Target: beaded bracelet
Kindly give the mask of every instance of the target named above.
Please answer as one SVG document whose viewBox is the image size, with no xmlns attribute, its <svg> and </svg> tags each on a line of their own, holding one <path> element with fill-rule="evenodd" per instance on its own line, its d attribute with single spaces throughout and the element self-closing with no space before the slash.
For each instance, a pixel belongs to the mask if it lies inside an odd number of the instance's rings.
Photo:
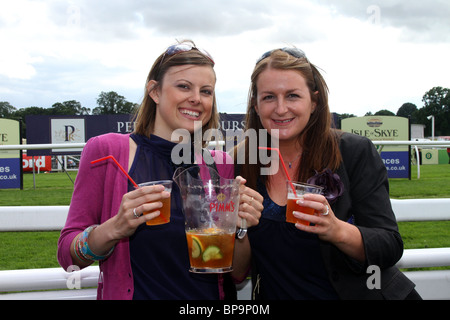
<svg viewBox="0 0 450 320">
<path fill-rule="evenodd" d="M 105 255 L 101 256 L 97 255 L 91 251 L 88 245 L 88 239 L 90 232 L 99 225 L 94 225 L 85 229 L 81 234 L 76 237 L 78 237 L 74 244 L 74 250 L 75 254 L 80 260 L 87 261 L 95 261 L 104 260 L 112 254 L 114 247 L 112 247 L 110 251 Z"/>
</svg>

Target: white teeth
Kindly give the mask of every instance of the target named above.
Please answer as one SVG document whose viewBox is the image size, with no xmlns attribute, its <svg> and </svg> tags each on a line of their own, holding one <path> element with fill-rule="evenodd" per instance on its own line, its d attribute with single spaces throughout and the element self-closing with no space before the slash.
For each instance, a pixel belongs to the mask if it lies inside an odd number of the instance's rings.
<svg viewBox="0 0 450 320">
<path fill-rule="evenodd" d="M 284 123 L 290 122 L 292 120 L 290 119 L 286 120 L 275 120 L 275 122 Z"/>
<path fill-rule="evenodd" d="M 189 116 L 198 117 L 200 114 L 201 113 L 189 110 L 181 110 L 181 113 L 189 115 Z"/>
</svg>

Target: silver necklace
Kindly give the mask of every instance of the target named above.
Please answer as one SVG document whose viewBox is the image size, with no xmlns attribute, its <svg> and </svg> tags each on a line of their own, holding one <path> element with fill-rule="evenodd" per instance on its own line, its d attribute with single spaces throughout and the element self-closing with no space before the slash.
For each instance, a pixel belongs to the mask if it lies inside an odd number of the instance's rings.
<svg viewBox="0 0 450 320">
<path fill-rule="evenodd" d="M 292 168 L 292 163 L 296 161 L 301 155 L 301 153 L 299 153 L 299 155 L 295 157 L 292 161 L 285 161 L 287 162 L 290 169 Z"/>
</svg>

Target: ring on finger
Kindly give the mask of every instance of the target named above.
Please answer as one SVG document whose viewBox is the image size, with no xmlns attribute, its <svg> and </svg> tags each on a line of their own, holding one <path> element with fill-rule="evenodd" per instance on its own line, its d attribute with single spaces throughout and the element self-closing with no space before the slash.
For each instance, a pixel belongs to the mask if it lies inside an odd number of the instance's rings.
<svg viewBox="0 0 450 320">
<path fill-rule="evenodd" d="M 326 212 L 322 213 L 323 216 L 325 216 L 329 214 L 329 207 L 330 206 L 326 205 Z"/>
<path fill-rule="evenodd" d="M 135 207 L 133 210 L 133 214 L 136 219 L 137 219 L 141 216 L 137 214 L 136 209 Z"/>
<path fill-rule="evenodd" d="M 254 197 L 251 197 L 249 205 L 251 206 L 254 199 Z"/>
</svg>

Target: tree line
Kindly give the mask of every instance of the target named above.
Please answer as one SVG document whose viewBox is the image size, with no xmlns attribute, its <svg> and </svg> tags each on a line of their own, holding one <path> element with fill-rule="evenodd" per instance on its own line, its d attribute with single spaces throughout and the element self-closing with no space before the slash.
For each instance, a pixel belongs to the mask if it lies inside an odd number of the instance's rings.
<svg viewBox="0 0 450 320">
<path fill-rule="evenodd" d="M 119 114 L 133 114 L 139 105 L 128 101 L 124 97 L 113 91 L 108 92 L 101 92 L 96 101 L 98 106 L 91 110 L 90 108 L 82 107 L 81 103 L 75 100 L 71 100 L 63 102 L 56 102 L 49 108 L 33 106 L 25 108 L 17 109 L 8 102 L 0 102 L 0 118 L 4 118 L 22 121 L 22 137 L 26 137 L 26 128 L 25 117 L 29 115 L 96 115 Z"/>
<path fill-rule="evenodd" d="M 56 102 L 49 108 L 33 106 L 25 108 L 17 109 L 8 102 L 0 102 L 0 118 L 6 118 L 18 120 L 28 115 L 86 115 L 117 114 L 128 114 L 133 113 L 138 106 L 138 104 L 127 101 L 124 97 L 113 91 L 108 92 L 101 92 L 96 101 L 98 106 L 91 110 L 90 108 L 82 107 L 80 102 L 73 100 L 62 102 Z"/>
<path fill-rule="evenodd" d="M 62 102 L 56 102 L 49 108 L 45 108 L 34 106 L 25 108 L 17 109 L 8 102 L 0 102 L 0 118 L 5 118 L 22 121 L 23 125 L 23 129 L 25 132 L 25 124 L 23 121 L 27 115 L 81 115 L 122 114 L 133 114 L 140 104 L 127 101 L 124 97 L 113 91 L 108 92 L 101 92 L 96 101 L 98 106 L 91 110 L 90 108 L 82 107 L 80 102 L 73 100 Z M 406 117 L 410 117 L 412 124 L 421 124 L 425 125 L 424 136 L 431 136 L 431 121 L 426 118 L 432 115 L 435 117 L 435 136 L 446 136 L 450 135 L 450 88 L 434 87 L 425 93 L 422 99 L 424 105 L 420 109 L 414 104 L 408 102 L 403 104 L 398 110 L 396 114 L 388 110 L 383 109 L 373 114 L 367 111 L 366 116 L 375 115 L 385 115 Z M 356 116 L 357 115 L 344 113 L 337 116 L 342 119 Z"/>
<path fill-rule="evenodd" d="M 374 114 L 371 112 L 367 112 L 365 116 L 379 115 L 382 116 L 397 116 L 410 118 L 412 124 L 421 124 L 425 125 L 424 134 L 426 136 L 431 136 L 432 131 L 431 121 L 427 118 L 431 115 L 435 117 L 435 136 L 450 136 L 450 88 L 434 87 L 425 93 L 422 99 L 424 106 L 419 108 L 414 104 L 409 102 L 405 103 L 398 109 L 397 113 L 384 109 L 378 111 Z M 339 114 L 340 119 L 343 119 L 357 116 L 353 114 Z"/>
</svg>

